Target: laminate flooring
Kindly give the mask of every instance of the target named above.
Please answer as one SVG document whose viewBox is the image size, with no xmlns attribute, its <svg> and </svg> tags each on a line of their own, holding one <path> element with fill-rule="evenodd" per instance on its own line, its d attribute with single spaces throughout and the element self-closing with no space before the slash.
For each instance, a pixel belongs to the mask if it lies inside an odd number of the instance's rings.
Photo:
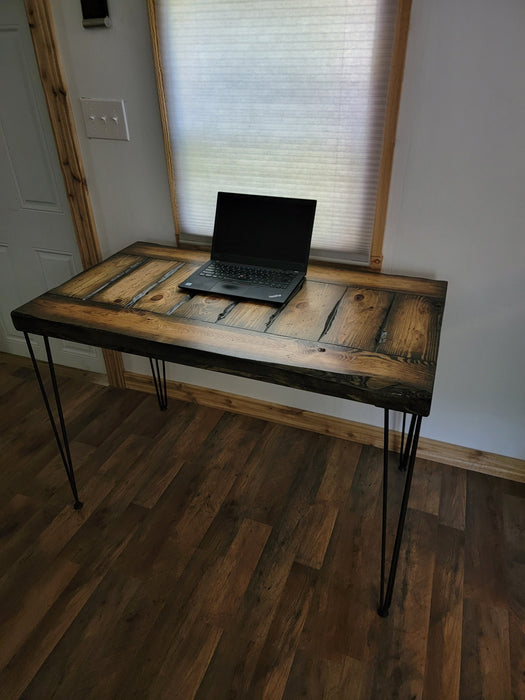
<svg viewBox="0 0 525 700">
<path fill-rule="evenodd" d="M 19 359 L 0 354 L 0 698 L 58 698 L 281 699 L 382 699 L 525 698 L 525 485 L 417 459 L 393 603 L 388 618 L 378 617 L 382 454 L 374 448 L 170 399 L 167 412 L 159 412 L 155 396 L 98 385 L 69 370 L 57 372 L 83 509 L 76 511 L 32 369 Z M 392 458 L 391 531 L 394 526 L 403 480 Z"/>
</svg>

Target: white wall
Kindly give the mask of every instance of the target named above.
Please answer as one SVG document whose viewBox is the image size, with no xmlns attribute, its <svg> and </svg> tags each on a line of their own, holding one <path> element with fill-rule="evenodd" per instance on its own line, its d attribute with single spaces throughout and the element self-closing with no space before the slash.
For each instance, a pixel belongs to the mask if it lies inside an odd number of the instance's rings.
<svg viewBox="0 0 525 700">
<path fill-rule="evenodd" d="M 175 241 L 164 152 L 145 0 L 113 0 L 109 3 L 112 25 L 110 29 L 83 29 L 80 0 L 51 0 L 51 4 L 61 59 L 66 76 L 99 237 L 104 257 L 137 240 Z M 80 105 L 80 97 L 124 99 L 131 141 L 90 140 L 86 138 Z"/>
<path fill-rule="evenodd" d="M 489 0 L 416 0 L 413 4 L 413 22 L 408 53 L 386 237 L 386 271 L 416 273 L 447 279 L 449 283 L 432 414 L 426 428 L 429 437 L 521 458 L 525 457 L 525 125 L 525 5 L 518 0 L 494 3 Z"/>
<path fill-rule="evenodd" d="M 423 435 L 442 441 L 525 459 L 525 373 L 522 359 L 525 349 L 525 246 L 522 226 L 525 219 L 525 168 L 523 126 L 525 122 L 525 7 L 520 0 L 461 0 L 414 0 L 385 240 L 384 271 L 449 280 L 449 287 L 432 413 L 423 424 Z M 64 63 L 103 252 L 106 256 L 135 240 L 174 241 L 160 121 L 156 95 L 145 0 L 111 0 L 110 9 L 113 25 L 110 30 L 83 30 L 79 2 L 52 0 L 60 51 Z M 175 366 L 169 375 L 177 379 L 381 426 L 381 412 L 370 407 L 231 377 Z M 130 142 L 93 141 L 85 139 L 79 104 L 80 96 L 125 99 L 131 138 Z M 138 358 L 126 358 L 127 368 L 147 372 L 147 366 Z"/>
</svg>

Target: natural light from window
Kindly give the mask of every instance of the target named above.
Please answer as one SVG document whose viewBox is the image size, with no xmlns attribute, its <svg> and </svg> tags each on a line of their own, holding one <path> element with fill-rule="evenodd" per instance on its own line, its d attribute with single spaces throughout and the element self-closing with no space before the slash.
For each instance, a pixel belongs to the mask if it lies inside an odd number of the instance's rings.
<svg viewBox="0 0 525 700">
<path fill-rule="evenodd" d="M 320 1 L 306 0 L 226 0 L 218 3 L 207 0 L 160 0 L 157 11 L 181 237 L 212 235 L 217 190 L 222 190 L 317 199 L 318 203 L 311 252 L 324 259 L 349 259 L 367 264 L 370 251 L 397 2 L 381 0 Z"/>
</svg>

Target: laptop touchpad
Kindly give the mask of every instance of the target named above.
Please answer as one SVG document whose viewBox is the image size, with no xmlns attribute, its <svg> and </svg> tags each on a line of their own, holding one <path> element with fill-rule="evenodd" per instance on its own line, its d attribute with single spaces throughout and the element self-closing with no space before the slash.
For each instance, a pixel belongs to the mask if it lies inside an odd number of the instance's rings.
<svg viewBox="0 0 525 700">
<path fill-rule="evenodd" d="M 224 291 L 225 292 L 230 292 L 239 290 L 244 288 L 244 285 L 230 282 L 219 282 L 215 285 L 214 285 L 211 291 L 216 292 Z"/>
</svg>

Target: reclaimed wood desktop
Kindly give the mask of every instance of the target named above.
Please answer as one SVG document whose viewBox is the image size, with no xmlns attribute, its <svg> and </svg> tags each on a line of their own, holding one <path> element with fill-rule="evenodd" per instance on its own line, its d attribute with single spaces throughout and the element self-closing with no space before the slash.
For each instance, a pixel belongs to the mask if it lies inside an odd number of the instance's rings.
<svg viewBox="0 0 525 700">
<path fill-rule="evenodd" d="M 59 338 L 149 357 L 160 409 L 167 408 L 165 361 L 233 374 L 318 393 L 367 403 L 384 409 L 383 504 L 380 615 L 386 615 L 391 601 L 421 422 L 430 410 L 447 282 L 381 274 L 312 263 L 308 269 L 307 279 L 300 291 L 283 307 L 187 293 L 177 286 L 208 257 L 203 253 L 138 242 L 12 312 L 13 325 L 24 333 L 74 497 L 76 509 L 80 506 L 48 338 Z M 403 411 L 403 433 L 399 467 L 406 472 L 405 488 L 387 584 L 385 576 L 385 556 L 389 423 L 389 410 Z M 57 408 L 58 422 L 54 418 L 32 349 L 28 333 L 43 335 Z M 405 415 L 412 416 L 405 441 Z"/>
</svg>

